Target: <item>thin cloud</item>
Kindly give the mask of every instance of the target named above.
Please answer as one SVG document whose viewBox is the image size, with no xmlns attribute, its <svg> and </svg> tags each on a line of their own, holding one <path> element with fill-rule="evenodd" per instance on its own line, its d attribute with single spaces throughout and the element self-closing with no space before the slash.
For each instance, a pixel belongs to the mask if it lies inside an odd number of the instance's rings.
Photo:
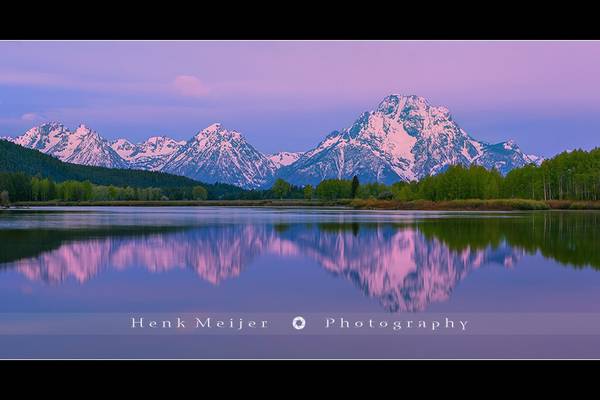
<svg viewBox="0 0 600 400">
<path fill-rule="evenodd" d="M 29 122 L 33 122 L 42 120 L 45 118 L 41 115 L 36 113 L 26 113 L 20 116 L 21 120 Z"/>
<path fill-rule="evenodd" d="M 45 87 L 100 93 L 131 94 L 167 94 L 172 91 L 169 82 L 133 81 L 116 81 L 94 78 L 37 72 L 25 71 L 0 70 L 0 85 L 14 86 Z"/>
<path fill-rule="evenodd" d="M 184 96 L 193 97 L 203 97 L 208 95 L 209 91 L 208 87 L 198 78 L 194 76 L 188 75 L 178 75 L 173 82 L 173 86 L 178 93 Z"/>
<path fill-rule="evenodd" d="M 72 85 L 75 82 L 61 75 L 55 74 L 35 72 L 2 70 L 0 72 L 0 84 L 20 86 L 42 86 L 59 87 L 63 86 L 67 87 Z"/>
</svg>

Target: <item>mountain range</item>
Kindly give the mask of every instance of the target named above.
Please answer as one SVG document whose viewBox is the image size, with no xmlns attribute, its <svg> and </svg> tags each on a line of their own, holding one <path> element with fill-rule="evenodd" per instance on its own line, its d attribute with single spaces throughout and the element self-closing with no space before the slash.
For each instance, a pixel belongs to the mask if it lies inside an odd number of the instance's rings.
<svg viewBox="0 0 600 400">
<path fill-rule="evenodd" d="M 505 174 L 512 169 L 531 163 L 540 163 L 543 158 L 523 153 L 514 140 L 493 144 L 474 139 L 455 123 L 447 107 L 431 106 L 423 97 L 411 95 L 391 95 L 384 98 L 374 110 L 365 112 L 348 128 L 332 132 L 314 148 L 304 152 L 281 152 L 273 154 L 264 154 L 251 145 L 240 132 L 229 130 L 217 123 L 203 129 L 187 141 L 180 141 L 164 136 L 154 136 L 141 143 L 133 143 L 126 139 L 108 140 L 83 124 L 72 131 L 57 121 L 34 127 L 16 138 L 3 138 L 22 146 L 38 150 L 67 162 L 86 165 L 159 171 L 184 176 L 207 183 L 222 182 L 250 189 L 269 187 L 278 176 L 296 185 L 315 184 L 330 178 L 350 179 L 355 175 L 363 182 L 380 182 L 388 184 L 401 180 L 410 181 L 441 172 L 451 165 L 480 165 L 489 169 L 494 168 Z"/>
</svg>

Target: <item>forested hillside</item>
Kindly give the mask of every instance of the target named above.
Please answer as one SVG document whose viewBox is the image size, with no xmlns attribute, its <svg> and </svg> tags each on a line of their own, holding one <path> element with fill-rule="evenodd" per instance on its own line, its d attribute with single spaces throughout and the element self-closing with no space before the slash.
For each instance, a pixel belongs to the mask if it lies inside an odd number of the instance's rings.
<svg viewBox="0 0 600 400">
<path fill-rule="evenodd" d="M 69 180 L 86 181 L 100 185 L 113 185 L 123 187 L 159 187 L 163 188 L 190 187 L 198 185 L 197 181 L 184 177 L 157 172 L 136 170 L 120 169 L 87 166 L 63 162 L 51 156 L 46 155 L 38 151 L 22 147 L 4 140 L 0 140 L 0 171 L 9 172 L 22 172 L 31 176 L 39 176 L 61 182 Z"/>
</svg>

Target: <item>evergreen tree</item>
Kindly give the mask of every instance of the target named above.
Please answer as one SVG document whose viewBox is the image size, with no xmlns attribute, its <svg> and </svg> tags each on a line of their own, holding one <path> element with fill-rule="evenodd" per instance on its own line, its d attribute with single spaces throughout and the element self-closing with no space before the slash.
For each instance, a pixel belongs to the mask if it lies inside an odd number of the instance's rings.
<svg viewBox="0 0 600 400">
<path fill-rule="evenodd" d="M 8 191 L 4 190 L 0 192 L 0 205 L 2 205 L 4 207 L 8 207 L 10 204 L 9 194 Z"/>
<path fill-rule="evenodd" d="M 358 177 L 355 175 L 354 174 L 351 185 L 351 191 L 350 196 L 351 198 L 355 198 L 357 196 L 359 188 L 359 184 L 360 185 Z"/>
</svg>

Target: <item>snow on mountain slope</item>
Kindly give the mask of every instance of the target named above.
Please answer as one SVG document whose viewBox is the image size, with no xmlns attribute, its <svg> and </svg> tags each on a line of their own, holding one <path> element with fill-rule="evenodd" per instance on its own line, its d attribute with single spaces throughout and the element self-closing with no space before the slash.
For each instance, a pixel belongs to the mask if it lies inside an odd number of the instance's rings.
<svg viewBox="0 0 600 400">
<path fill-rule="evenodd" d="M 244 137 L 238 132 L 233 130 L 227 130 L 217 123 L 205 128 L 174 153 L 162 169 L 165 172 L 182 175 L 208 183 L 218 182 L 231 184 L 247 188 L 257 188 L 268 184 L 272 179 L 276 169 L 274 163 L 248 143 Z"/>
<path fill-rule="evenodd" d="M 297 161 L 300 156 L 305 153 L 301 152 L 289 152 L 283 151 L 267 155 L 267 158 L 271 160 L 274 164 L 277 169 L 278 169 L 284 166 L 287 166 Z"/>
<path fill-rule="evenodd" d="M 372 111 L 363 113 L 349 128 L 331 133 L 315 148 L 305 153 L 295 163 L 282 167 L 277 175 L 295 184 L 318 184 L 322 179 L 335 178 L 351 179 L 355 174 L 363 182 L 381 182 L 389 184 L 399 180 L 407 181 L 416 180 L 442 171 L 451 165 L 482 165 L 487 168 L 497 168 L 503 173 L 536 160 L 536 158 L 524 154 L 514 142 L 490 144 L 475 140 L 456 124 L 447 108 L 430 105 L 424 98 L 417 96 L 389 95 Z"/>
<path fill-rule="evenodd" d="M 22 135 L 15 138 L 11 141 L 24 147 L 35 149 L 48 154 L 52 149 L 55 146 L 66 136 L 71 133 L 61 123 L 55 122 L 50 122 L 30 129 Z"/>
<path fill-rule="evenodd" d="M 51 122 L 33 128 L 13 140 L 13 142 L 22 146 L 38 150 L 42 152 L 56 157 L 63 161 L 78 164 L 116 168 L 126 168 L 127 164 L 111 147 L 108 142 L 99 135 L 99 134 L 83 124 L 79 125 L 75 131 L 71 131 L 62 124 L 57 122 Z"/>
<path fill-rule="evenodd" d="M 472 160 L 474 164 L 483 166 L 489 169 L 494 168 L 504 174 L 508 173 L 512 169 L 532 163 L 539 165 L 545 159 L 542 157 L 524 154 L 518 146 L 512 139 L 507 141 L 495 144 L 482 143 L 482 152 L 479 156 Z"/>
<path fill-rule="evenodd" d="M 63 148 L 53 148 L 53 155 L 67 162 L 86 165 L 100 166 L 114 168 L 128 168 L 127 163 L 111 148 L 109 143 L 96 132 L 82 124 L 69 136 Z"/>
<path fill-rule="evenodd" d="M 111 147 L 119 156 L 125 160 L 129 160 L 130 156 L 136 149 L 136 144 L 134 144 L 128 140 L 123 138 L 114 140 L 110 143 Z"/>
<path fill-rule="evenodd" d="M 83 124 L 72 132 L 59 122 L 51 122 L 32 128 L 19 137 L 10 140 L 25 147 L 36 149 L 44 153 L 52 155 L 64 161 L 80 164 L 120 168 L 129 168 L 170 172 L 209 182 L 220 182 L 233 184 L 246 188 L 255 188 L 270 183 L 277 168 L 273 162 L 249 144 L 239 132 L 226 130 L 219 124 L 214 124 L 200 132 L 188 141 L 178 141 L 165 136 L 154 136 L 144 142 L 135 144 L 123 138 L 110 142 Z M 282 162 L 290 163 L 294 153 L 282 157 Z"/>
<path fill-rule="evenodd" d="M 177 141 L 166 136 L 154 136 L 142 143 L 134 144 L 125 139 L 118 139 L 112 142 L 111 146 L 122 158 L 128 162 L 130 168 L 137 169 L 141 169 L 157 171 L 162 169 L 169 158 L 173 154 L 183 146 L 187 142 L 183 141 Z"/>
<path fill-rule="evenodd" d="M 333 178 L 351 179 L 355 175 L 363 182 L 381 182 L 389 184 L 399 180 L 410 181 L 441 172 L 451 165 L 481 165 L 489 169 L 494 168 L 505 174 L 512 169 L 531 163 L 540 164 L 544 158 L 523 153 L 513 140 L 494 144 L 476 140 L 459 127 L 446 107 L 430 105 L 424 98 L 416 96 L 389 95 L 373 111 L 365 112 L 347 129 L 332 132 L 314 148 L 306 152 L 282 152 L 266 155 L 257 150 L 237 131 L 229 131 L 217 123 L 205 128 L 188 141 L 178 141 L 165 136 L 154 136 L 144 142 L 135 144 L 126 139 L 118 139 L 110 142 L 83 124 L 73 132 L 57 121 L 32 128 L 19 137 L 6 139 L 26 147 L 36 149 L 68 162 L 117 168 L 132 168 L 168 172 L 207 182 L 223 182 L 247 188 L 269 187 L 277 176 L 297 185 L 317 184 L 324 179 Z"/>
</svg>

